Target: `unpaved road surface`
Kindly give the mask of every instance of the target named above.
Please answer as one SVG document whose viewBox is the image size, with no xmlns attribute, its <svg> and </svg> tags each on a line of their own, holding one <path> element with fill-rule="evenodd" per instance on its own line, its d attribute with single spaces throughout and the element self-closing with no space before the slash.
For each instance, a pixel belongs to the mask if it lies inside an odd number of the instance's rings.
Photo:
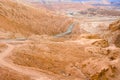
<svg viewBox="0 0 120 80">
<path fill-rule="evenodd" d="M 12 51 L 15 47 L 20 45 L 22 43 L 19 41 L 16 42 L 20 43 L 19 42 L 21 43 L 18 45 L 14 45 L 10 44 L 10 40 L 8 44 L 8 41 L 1 41 L 4 42 L 6 45 L 7 43 L 7 47 L 8 46 L 6 50 L 1 53 L 0 54 L 0 66 L 3 66 L 16 71 L 25 75 L 27 75 L 31 77 L 31 79 L 36 80 L 57 80 L 49 75 L 44 74 L 46 73 L 39 72 L 31 69 L 16 65 L 4 59 L 7 57 L 11 55 L 12 53 Z M 14 43 L 14 41 L 11 42 Z"/>
</svg>

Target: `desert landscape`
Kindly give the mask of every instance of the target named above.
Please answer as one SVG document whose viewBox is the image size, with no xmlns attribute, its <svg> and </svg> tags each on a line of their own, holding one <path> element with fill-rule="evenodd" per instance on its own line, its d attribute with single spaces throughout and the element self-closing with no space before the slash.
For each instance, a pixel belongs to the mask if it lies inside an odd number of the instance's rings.
<svg viewBox="0 0 120 80">
<path fill-rule="evenodd" d="M 120 10 L 119 1 L 115 2 L 108 0 L 101 0 L 97 2 L 97 0 L 65 0 L 67 1 L 61 0 L 5 0 L 0 0 L 0 80 L 120 80 L 120 22 Z"/>
</svg>

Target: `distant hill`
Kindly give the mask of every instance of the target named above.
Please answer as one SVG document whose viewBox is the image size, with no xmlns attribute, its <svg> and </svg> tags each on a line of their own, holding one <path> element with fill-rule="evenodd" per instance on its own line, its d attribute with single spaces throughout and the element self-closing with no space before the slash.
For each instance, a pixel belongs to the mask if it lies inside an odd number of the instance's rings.
<svg viewBox="0 0 120 80">
<path fill-rule="evenodd" d="M 15 2 L 12 0 L 2 0 L 1 2 L 0 0 L 1 5 L 0 3 L 0 22 L 1 22 L 0 26 L 0 30 L 3 30 L 12 32 L 16 33 L 20 33 L 24 35 L 39 34 L 39 35 L 43 34 L 52 35 L 57 34 L 63 32 L 67 29 L 69 25 L 73 23 L 73 19 L 68 18 L 68 17 L 55 14 L 52 12 L 48 10 L 42 8 L 38 9 L 34 8 L 33 7 L 26 4 L 19 3 Z"/>
</svg>

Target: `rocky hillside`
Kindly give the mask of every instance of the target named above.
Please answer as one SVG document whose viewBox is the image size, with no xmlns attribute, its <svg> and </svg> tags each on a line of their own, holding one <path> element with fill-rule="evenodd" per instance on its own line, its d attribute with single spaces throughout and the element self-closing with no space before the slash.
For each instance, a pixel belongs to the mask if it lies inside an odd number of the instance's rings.
<svg viewBox="0 0 120 80">
<path fill-rule="evenodd" d="M 13 1 L 14 0 L 3 0 L 1 1 L 0 2 L 0 22 L 1 22 L 0 26 L 0 30 L 12 31 L 14 33 L 20 33 L 26 35 L 30 35 L 31 33 L 34 34 L 46 34 L 51 35 L 63 32 L 67 29 L 69 25 L 73 23 L 73 19 L 68 18 L 64 16 L 58 15 L 55 14 L 45 9 L 37 9 L 22 3 Z"/>
<path fill-rule="evenodd" d="M 83 21 L 80 17 L 79 19 L 73 17 L 71 18 L 64 15 L 56 14 L 52 11 L 43 8 L 37 9 L 27 4 L 13 0 L 0 0 L 0 56 L 0 80 L 120 80 L 120 24 L 120 20 L 114 22 L 109 25 L 110 22 L 108 22 L 108 25 L 105 25 L 109 19 L 113 19 L 114 18 L 104 17 L 100 20 L 101 16 L 96 18 L 92 17 L 87 20 L 89 18 L 87 18 L 82 15 L 85 19 Z M 53 35 L 63 32 L 64 32 L 62 35 L 71 33 L 72 25 L 66 32 L 66 30 L 70 24 L 77 23 L 81 23 L 82 21 L 82 25 L 80 25 L 76 24 L 73 30 L 73 35 L 71 36 L 53 37 Z M 24 39 L 25 35 L 26 36 L 28 37 Z M 13 40 L 12 37 L 16 37 Z M 107 20 L 106 22 L 103 20 Z"/>
<path fill-rule="evenodd" d="M 120 20 L 119 20 L 115 22 L 114 22 L 111 24 L 109 26 L 110 32 L 111 30 L 113 35 L 112 38 L 113 36 L 113 41 L 116 46 L 119 47 L 120 47 Z"/>
</svg>

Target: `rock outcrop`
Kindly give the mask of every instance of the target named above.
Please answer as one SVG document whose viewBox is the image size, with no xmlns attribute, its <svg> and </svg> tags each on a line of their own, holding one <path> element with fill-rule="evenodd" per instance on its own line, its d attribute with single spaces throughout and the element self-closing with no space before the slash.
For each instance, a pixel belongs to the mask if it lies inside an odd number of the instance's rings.
<svg viewBox="0 0 120 80">
<path fill-rule="evenodd" d="M 115 44 L 116 47 L 120 47 L 120 20 L 119 20 L 115 22 L 113 22 L 113 23 L 109 25 L 109 29 L 113 35 L 112 38 L 114 39 L 112 39 L 114 44 Z"/>
<path fill-rule="evenodd" d="M 120 48 L 120 33 L 116 38 L 114 42 L 115 45 Z"/>
<path fill-rule="evenodd" d="M 109 25 L 109 30 L 111 30 L 113 32 L 119 30 L 120 30 L 120 20 L 119 20 L 115 22 L 113 22 L 113 23 Z"/>
</svg>

